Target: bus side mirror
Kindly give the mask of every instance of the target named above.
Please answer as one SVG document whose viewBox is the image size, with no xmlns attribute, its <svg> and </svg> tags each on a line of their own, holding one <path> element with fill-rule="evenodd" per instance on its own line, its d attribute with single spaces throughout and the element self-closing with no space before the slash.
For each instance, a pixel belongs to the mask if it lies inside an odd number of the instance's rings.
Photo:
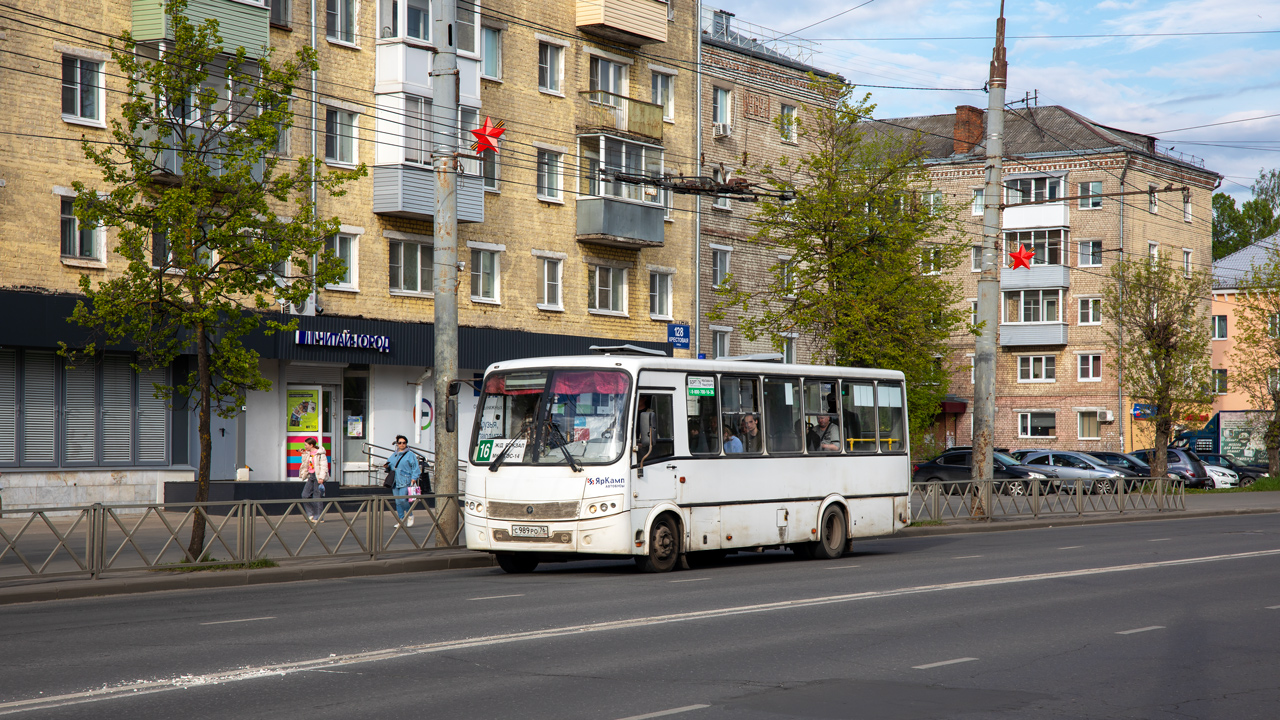
<svg viewBox="0 0 1280 720">
<path fill-rule="evenodd" d="M 447 398 L 445 408 L 445 423 L 446 431 L 454 434 L 457 430 L 457 400 L 451 396 Z"/>
</svg>

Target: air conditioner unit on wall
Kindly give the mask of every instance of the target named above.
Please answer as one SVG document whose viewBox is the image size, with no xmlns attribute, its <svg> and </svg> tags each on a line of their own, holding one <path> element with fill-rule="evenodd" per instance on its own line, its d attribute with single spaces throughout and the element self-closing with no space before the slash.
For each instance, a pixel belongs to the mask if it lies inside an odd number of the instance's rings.
<svg viewBox="0 0 1280 720">
<path fill-rule="evenodd" d="M 724 137 L 728 137 L 731 133 L 731 125 L 727 123 L 713 123 L 713 137 L 717 138 Z"/>
<path fill-rule="evenodd" d="M 1097 420 L 1101 423 L 1110 422 L 1114 421 L 1114 416 L 1112 411 L 1108 410 L 1099 410 L 1097 413 Z"/>
<path fill-rule="evenodd" d="M 287 308 L 290 314 L 294 315 L 309 316 L 314 316 L 316 313 L 314 300 L 316 295 L 312 294 L 304 303 L 298 304 L 288 304 Z"/>
</svg>

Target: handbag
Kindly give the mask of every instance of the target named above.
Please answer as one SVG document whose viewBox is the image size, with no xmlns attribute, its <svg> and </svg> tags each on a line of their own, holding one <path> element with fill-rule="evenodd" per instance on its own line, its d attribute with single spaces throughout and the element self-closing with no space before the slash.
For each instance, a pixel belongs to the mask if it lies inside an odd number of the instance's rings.
<svg viewBox="0 0 1280 720">
<path fill-rule="evenodd" d="M 416 496 L 420 496 L 422 493 L 422 489 L 417 485 L 411 485 L 406 488 L 407 495 L 412 497 Z"/>
<path fill-rule="evenodd" d="M 395 486 L 395 471 L 391 469 L 388 469 L 385 476 L 382 486 L 387 489 L 393 489 Z"/>
</svg>

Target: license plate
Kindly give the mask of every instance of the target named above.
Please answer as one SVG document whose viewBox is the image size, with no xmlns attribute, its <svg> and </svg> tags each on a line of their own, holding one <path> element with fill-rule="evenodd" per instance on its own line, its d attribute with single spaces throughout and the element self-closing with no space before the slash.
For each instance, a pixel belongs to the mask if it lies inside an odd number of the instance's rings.
<svg viewBox="0 0 1280 720">
<path fill-rule="evenodd" d="M 544 538 L 549 537 L 548 526 L 539 526 L 513 525 L 510 532 L 513 537 L 525 537 Z"/>
</svg>

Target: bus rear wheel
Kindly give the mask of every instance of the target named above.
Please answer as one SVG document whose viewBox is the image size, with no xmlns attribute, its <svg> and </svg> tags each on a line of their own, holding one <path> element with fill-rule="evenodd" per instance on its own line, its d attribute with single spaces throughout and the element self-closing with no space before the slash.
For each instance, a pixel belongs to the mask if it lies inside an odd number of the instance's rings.
<svg viewBox="0 0 1280 720">
<path fill-rule="evenodd" d="M 677 526 L 673 518 L 669 515 L 663 515 L 656 519 L 651 527 L 649 539 L 649 553 L 643 557 L 637 557 L 635 561 L 639 570 L 644 572 L 655 573 L 670 571 L 674 568 L 679 558 L 679 538 Z"/>
<path fill-rule="evenodd" d="M 497 560 L 499 567 L 507 573 L 514 574 L 520 574 L 533 572 L 539 563 L 538 558 L 534 555 L 522 553 L 501 553 L 496 555 Z"/>
<path fill-rule="evenodd" d="M 847 539 L 845 519 L 843 514 L 837 505 L 833 504 L 828 506 L 823 513 L 819 527 L 819 538 L 817 542 L 809 543 L 808 549 L 810 557 L 817 559 L 836 559 L 843 555 Z"/>
</svg>

